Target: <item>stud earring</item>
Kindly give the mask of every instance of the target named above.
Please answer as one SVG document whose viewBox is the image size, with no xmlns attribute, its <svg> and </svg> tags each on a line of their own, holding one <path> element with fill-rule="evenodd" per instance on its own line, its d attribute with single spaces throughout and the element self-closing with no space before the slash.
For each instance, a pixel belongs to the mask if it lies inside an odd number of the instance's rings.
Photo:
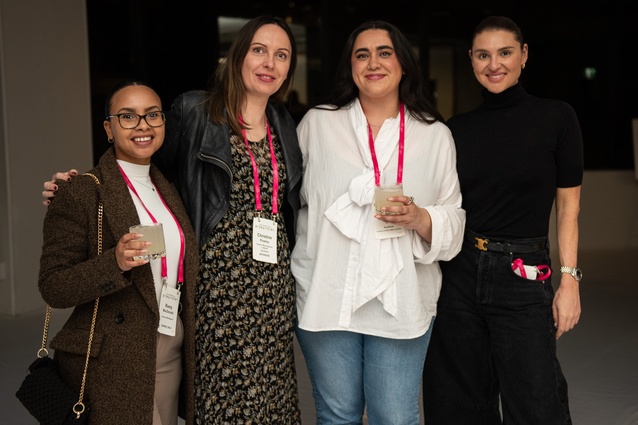
<svg viewBox="0 0 638 425">
<path fill-rule="evenodd" d="M 521 66 L 521 69 L 525 69 L 526 64 L 524 62 Z"/>
</svg>

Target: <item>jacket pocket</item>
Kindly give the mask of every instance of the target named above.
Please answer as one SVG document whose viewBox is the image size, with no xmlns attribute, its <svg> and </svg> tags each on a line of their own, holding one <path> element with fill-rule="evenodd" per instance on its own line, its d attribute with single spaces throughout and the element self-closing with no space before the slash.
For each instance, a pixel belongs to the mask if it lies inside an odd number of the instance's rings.
<svg viewBox="0 0 638 425">
<path fill-rule="evenodd" d="M 67 328 L 65 327 L 51 340 L 50 347 L 55 350 L 86 356 L 90 333 L 90 329 L 72 328 Z M 91 348 L 91 358 L 95 358 L 99 357 L 104 336 L 104 332 L 95 331 L 93 337 Z"/>
</svg>

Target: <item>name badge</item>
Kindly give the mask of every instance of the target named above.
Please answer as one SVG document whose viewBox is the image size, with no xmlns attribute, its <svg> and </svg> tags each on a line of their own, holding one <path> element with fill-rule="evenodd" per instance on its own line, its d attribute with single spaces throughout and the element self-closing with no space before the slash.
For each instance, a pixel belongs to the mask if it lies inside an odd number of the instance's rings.
<svg viewBox="0 0 638 425">
<path fill-rule="evenodd" d="M 405 230 L 403 227 L 390 223 L 384 222 L 378 219 L 374 219 L 375 233 L 375 239 L 384 239 L 398 237 L 405 235 Z"/>
<path fill-rule="evenodd" d="M 162 287 L 159 308 L 160 318 L 158 332 L 165 335 L 171 336 L 175 336 L 178 315 L 179 313 L 179 304 L 181 293 L 179 289 L 175 288 L 169 288 L 165 283 Z"/>
<path fill-rule="evenodd" d="M 253 259 L 259 261 L 273 264 L 277 264 L 277 223 L 272 220 L 259 217 L 255 217 L 253 220 Z"/>
</svg>

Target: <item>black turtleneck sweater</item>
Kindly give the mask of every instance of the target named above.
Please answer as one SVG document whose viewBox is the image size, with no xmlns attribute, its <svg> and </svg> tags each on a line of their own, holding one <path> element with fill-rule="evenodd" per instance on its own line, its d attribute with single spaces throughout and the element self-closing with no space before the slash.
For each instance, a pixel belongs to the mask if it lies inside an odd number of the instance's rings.
<svg viewBox="0 0 638 425">
<path fill-rule="evenodd" d="M 467 213 L 467 228 L 483 235 L 504 239 L 527 238 L 547 236 L 549 228 L 549 219 L 557 188 L 581 186 L 583 173 L 583 153 L 581 132 L 576 115 L 572 107 L 563 101 L 543 99 L 530 95 L 518 84 L 497 95 L 484 89 L 482 106 L 473 111 L 457 115 L 449 120 L 448 124 L 454 136 L 458 156 L 457 165 L 463 199 L 463 207 Z"/>
</svg>

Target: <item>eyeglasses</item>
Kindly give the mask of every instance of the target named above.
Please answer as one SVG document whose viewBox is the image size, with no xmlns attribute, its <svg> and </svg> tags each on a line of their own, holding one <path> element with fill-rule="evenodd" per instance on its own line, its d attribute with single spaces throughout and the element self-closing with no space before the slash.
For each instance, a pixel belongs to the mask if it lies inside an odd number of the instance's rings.
<svg viewBox="0 0 638 425">
<path fill-rule="evenodd" d="M 166 120 L 165 113 L 162 111 L 155 111 L 142 115 L 131 113 L 123 113 L 106 116 L 107 120 L 117 116 L 120 126 L 124 129 L 134 129 L 139 125 L 142 119 L 151 127 L 160 127 L 164 125 Z"/>
</svg>

